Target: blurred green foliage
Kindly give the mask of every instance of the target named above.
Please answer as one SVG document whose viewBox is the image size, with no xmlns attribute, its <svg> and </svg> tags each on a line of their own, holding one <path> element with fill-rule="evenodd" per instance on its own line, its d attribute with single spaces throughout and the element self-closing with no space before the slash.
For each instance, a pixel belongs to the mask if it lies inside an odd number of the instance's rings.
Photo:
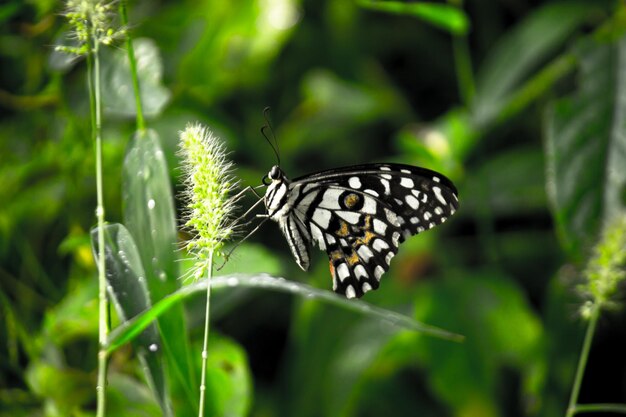
<svg viewBox="0 0 626 417">
<path fill-rule="evenodd" d="M 283 168 L 291 178 L 325 168 L 376 161 L 397 161 L 439 170 L 455 181 L 460 191 L 461 210 L 443 226 L 405 242 L 379 290 L 366 296 L 367 302 L 466 336 L 460 344 L 405 330 L 311 299 L 248 288 L 216 290 L 209 353 L 209 411 L 211 416 L 522 416 L 564 416 L 584 329 L 577 314 L 583 300 L 574 291 L 603 223 L 624 212 L 626 165 L 626 5 L 621 1 L 484 1 L 414 2 L 273 0 L 152 2 L 130 1 L 129 32 L 134 41 L 148 131 L 136 134 L 132 88 L 124 42 L 103 51 L 105 201 L 112 242 L 136 256 L 118 261 L 140 286 L 129 286 L 115 305 L 114 326 L 178 289 L 189 264 L 175 242 L 186 237 L 177 231 L 179 179 L 176 133 L 195 120 L 208 125 L 225 140 L 243 185 L 257 185 L 276 159 L 259 132 L 263 107 L 270 105 Z M 0 416 L 94 416 L 97 342 L 97 286 L 88 233 L 95 222 L 95 178 L 84 61 L 55 52 L 54 45 L 72 43 L 61 2 L 8 0 L 0 6 Z M 109 367 L 109 416 L 156 416 L 170 405 L 177 416 L 195 416 L 204 305 L 202 297 L 191 297 L 158 318 L 159 342 L 138 339 L 112 353 Z M 268 224 L 235 252 L 221 274 L 267 272 L 329 290 L 331 283 L 325 254 L 317 253 L 309 273 L 298 270 L 276 225 Z M 604 316 L 582 386 L 581 402 L 626 402 L 624 313 L 619 309 Z M 243 208 L 255 203 L 251 198 L 242 200 Z"/>
</svg>

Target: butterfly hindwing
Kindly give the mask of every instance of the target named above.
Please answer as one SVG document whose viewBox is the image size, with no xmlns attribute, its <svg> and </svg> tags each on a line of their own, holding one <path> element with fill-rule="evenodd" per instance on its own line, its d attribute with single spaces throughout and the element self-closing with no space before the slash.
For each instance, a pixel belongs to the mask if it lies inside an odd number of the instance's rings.
<svg viewBox="0 0 626 417">
<path fill-rule="evenodd" d="M 378 288 L 381 276 L 389 269 L 390 261 L 397 253 L 399 244 L 406 238 L 442 223 L 458 209 L 457 189 L 447 178 L 433 171 L 412 166 L 395 164 L 370 164 L 323 171 L 293 180 L 289 185 L 285 215 L 275 216 L 301 269 L 307 269 L 309 264 L 308 245 L 315 243 L 328 254 L 334 291 L 349 298 L 362 296 L 367 291 Z M 281 181 L 287 182 L 286 178 L 281 177 Z"/>
<path fill-rule="evenodd" d="M 304 187 L 303 193 L 294 206 L 291 213 L 303 222 L 308 224 L 313 243 L 317 243 L 321 249 L 327 252 L 329 258 L 334 290 L 351 298 L 355 296 L 359 297 L 369 290 L 378 288 L 381 275 L 388 270 L 390 262 L 397 252 L 402 231 L 396 217 L 385 202 L 367 193 L 351 188 L 335 185 L 325 184 L 321 186 Z"/>
</svg>

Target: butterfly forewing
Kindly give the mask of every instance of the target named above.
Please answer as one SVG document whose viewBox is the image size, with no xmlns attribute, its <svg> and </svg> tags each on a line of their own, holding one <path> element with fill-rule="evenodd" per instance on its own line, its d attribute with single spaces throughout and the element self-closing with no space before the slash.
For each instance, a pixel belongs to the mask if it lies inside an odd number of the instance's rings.
<svg viewBox="0 0 626 417">
<path fill-rule="evenodd" d="M 282 210 L 275 220 L 279 222 L 298 264 L 304 269 L 308 269 L 308 244 L 315 243 L 328 254 L 333 282 L 333 289 L 349 298 L 362 296 L 367 291 L 378 288 L 381 276 L 389 269 L 390 261 L 397 253 L 399 244 L 407 237 L 429 229 L 443 222 L 457 210 L 458 204 L 456 188 L 449 180 L 440 174 L 426 169 L 396 164 L 371 164 L 328 170 L 295 179 L 288 186 L 287 210 Z"/>
</svg>

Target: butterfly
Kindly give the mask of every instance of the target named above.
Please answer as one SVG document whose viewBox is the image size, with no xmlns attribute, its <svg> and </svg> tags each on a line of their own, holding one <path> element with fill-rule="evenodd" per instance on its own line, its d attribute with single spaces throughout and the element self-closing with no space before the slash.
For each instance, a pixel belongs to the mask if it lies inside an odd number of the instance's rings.
<svg viewBox="0 0 626 417">
<path fill-rule="evenodd" d="M 277 221 L 298 265 L 306 271 L 310 264 L 310 247 L 315 243 L 328 254 L 334 291 L 348 298 L 360 297 L 367 292 L 379 287 L 381 277 L 389 268 L 392 258 L 397 254 L 399 246 L 406 238 L 420 233 L 442 223 L 455 213 L 459 206 L 457 189 L 451 181 L 439 173 L 423 168 L 399 164 L 378 163 L 352 166 L 327 170 L 289 180 L 278 165 L 273 166 L 264 179 L 267 189 L 263 199 L 267 212 L 264 217 Z"/>
</svg>

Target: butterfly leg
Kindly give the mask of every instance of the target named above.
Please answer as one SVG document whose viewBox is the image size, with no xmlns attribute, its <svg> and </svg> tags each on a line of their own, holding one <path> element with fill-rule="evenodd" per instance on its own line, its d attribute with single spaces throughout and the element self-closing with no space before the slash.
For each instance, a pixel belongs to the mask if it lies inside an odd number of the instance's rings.
<svg viewBox="0 0 626 417">
<path fill-rule="evenodd" d="M 241 198 L 245 193 L 251 191 L 258 199 L 247 211 L 236 219 L 232 224 L 237 224 L 243 219 L 247 217 L 255 208 L 263 202 L 263 198 L 257 193 L 256 189 L 264 186 L 265 185 L 261 185 L 254 187 L 250 186 L 246 187 L 234 196 L 233 195 L 233 200 L 237 200 Z M 244 224 L 250 223 L 249 221 Z"/>
<path fill-rule="evenodd" d="M 228 260 L 231 255 L 240 244 L 241 244 L 256 232 L 270 217 L 262 215 L 256 215 L 264 219 L 251 231 L 243 238 L 236 243 L 227 253 L 223 255 L 224 260 L 222 264 L 215 269 L 218 271 L 222 269 Z"/>
</svg>

